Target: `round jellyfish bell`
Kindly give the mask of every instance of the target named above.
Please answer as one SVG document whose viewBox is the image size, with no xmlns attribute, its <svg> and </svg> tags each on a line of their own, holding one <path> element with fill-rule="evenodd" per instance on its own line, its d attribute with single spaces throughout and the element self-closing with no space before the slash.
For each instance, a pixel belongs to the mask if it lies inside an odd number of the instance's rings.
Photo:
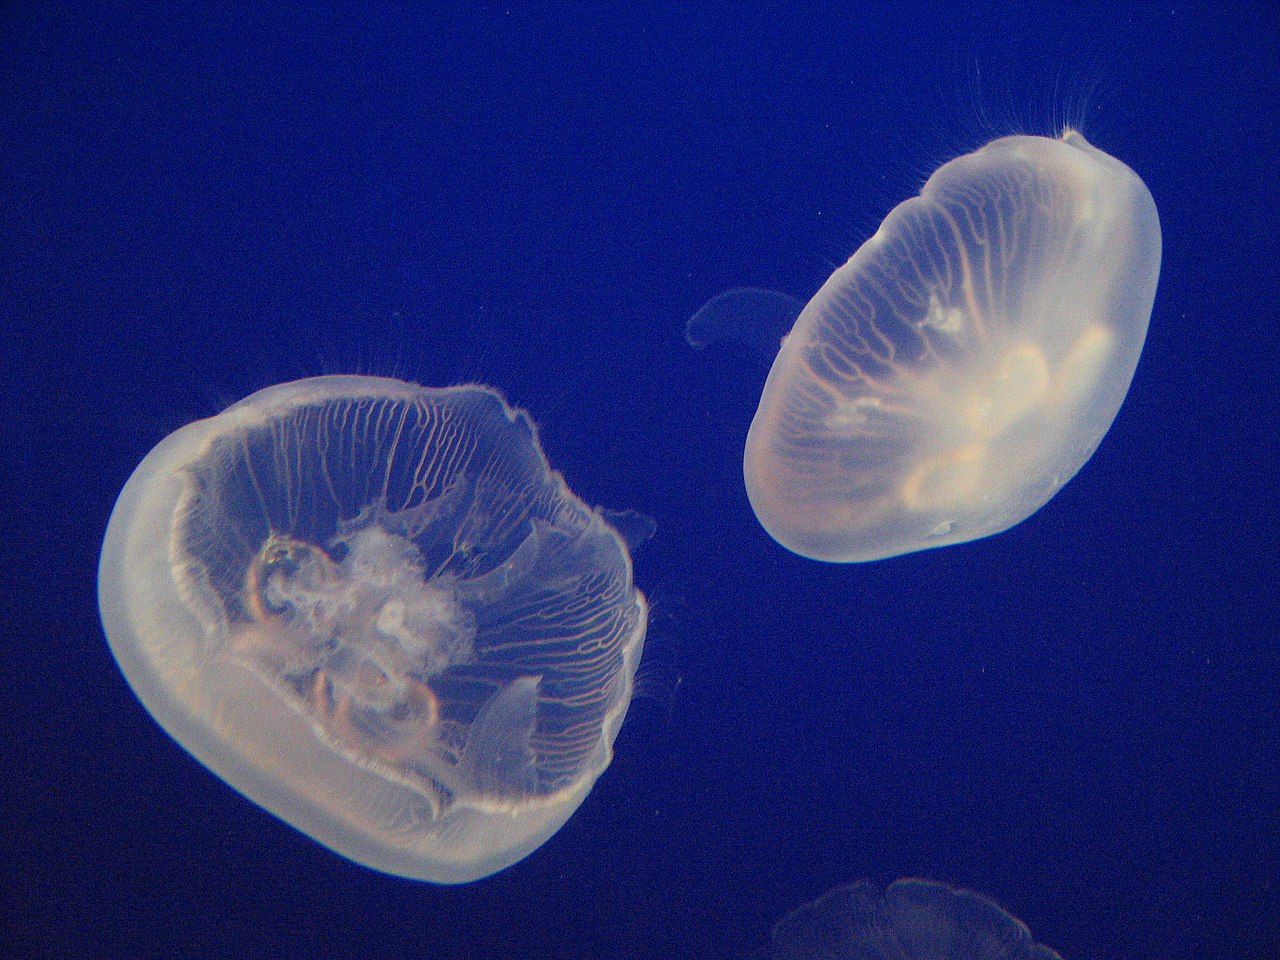
<svg viewBox="0 0 1280 960">
<path fill-rule="evenodd" d="M 1060 139 L 1031 136 L 1002 137 L 939 168 L 917 196 L 901 204 L 804 307 L 774 360 L 747 438 L 743 470 L 749 499 L 762 526 L 782 545 L 805 557 L 836 562 L 868 561 L 988 536 L 1014 526 L 1044 505 L 1089 459 L 1114 420 L 1129 387 L 1145 340 L 1160 267 L 1161 235 L 1156 207 L 1146 186 L 1134 172 L 1069 129 Z"/>
<path fill-rule="evenodd" d="M 890 885 L 882 894 L 868 881 L 837 887 L 786 916 L 774 927 L 769 945 L 760 955 L 760 960 L 1063 960 L 1054 950 L 1034 942 L 1026 926 L 983 895 L 920 879 L 901 879 Z"/>
<path fill-rule="evenodd" d="M 569 818 L 611 760 L 613 744 L 629 703 L 646 627 L 646 601 L 634 586 L 627 544 L 602 516 L 579 501 L 547 463 L 530 420 L 487 386 L 431 389 L 387 378 L 327 376 L 274 386 L 168 436 L 149 453 L 124 486 L 108 525 L 99 568 L 99 603 L 106 635 L 121 670 L 149 712 L 183 747 L 240 792 L 321 843 L 354 861 L 392 874 L 443 883 L 467 882 L 503 869 L 538 848 Z"/>
</svg>

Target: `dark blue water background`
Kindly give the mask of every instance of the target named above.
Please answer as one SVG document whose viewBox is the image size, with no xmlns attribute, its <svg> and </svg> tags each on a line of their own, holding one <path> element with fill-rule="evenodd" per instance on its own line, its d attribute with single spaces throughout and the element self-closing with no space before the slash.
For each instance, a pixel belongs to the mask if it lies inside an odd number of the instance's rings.
<svg viewBox="0 0 1280 960">
<path fill-rule="evenodd" d="M 918 875 L 976 889 L 1003 903 L 1068 960 L 1280 957 L 1280 640 L 1277 629 L 1277 348 L 1280 344 L 1277 17 L 1269 4 L 690 5 L 406 6 L 13 4 L 0 16 L 0 530 L 6 550 L 0 690 L 0 925 L 14 957 L 727 959 L 749 953 L 781 914 L 842 881 Z M 653 601 L 650 668 L 607 773 L 568 826 L 525 862 L 478 884 L 447 889 L 385 877 L 340 859 L 243 799 L 173 744 L 132 697 L 101 636 L 94 597 L 96 556 L 113 499 L 137 462 L 164 434 L 273 382 L 337 371 L 394 374 L 431 384 L 488 381 L 533 413 L 549 456 L 584 500 L 653 515 L 659 535 L 636 555 L 636 579 Z M 740 450 L 765 368 L 732 344 L 695 353 L 682 340 L 684 320 L 720 289 L 754 283 L 807 297 L 939 163 L 1004 132 L 1051 132 L 1065 118 L 1141 174 L 1158 202 L 1164 233 L 1164 266 L 1144 358 L 1114 429 L 1079 476 L 1035 517 L 997 538 L 863 566 L 818 565 L 784 552 L 756 526 L 741 486 Z"/>
</svg>

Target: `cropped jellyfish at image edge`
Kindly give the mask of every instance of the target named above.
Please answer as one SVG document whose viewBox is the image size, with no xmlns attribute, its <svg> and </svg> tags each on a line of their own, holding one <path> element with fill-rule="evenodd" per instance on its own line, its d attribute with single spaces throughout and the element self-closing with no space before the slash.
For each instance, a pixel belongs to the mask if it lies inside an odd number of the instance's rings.
<svg viewBox="0 0 1280 960">
<path fill-rule="evenodd" d="M 600 514 L 580 503 L 546 461 L 529 418 L 488 387 L 425 388 L 387 378 L 329 376 L 274 386 L 168 436 L 140 463 L 119 497 L 107 530 L 99 569 L 99 602 L 108 642 L 126 678 L 153 717 L 185 748 L 240 792 L 337 853 L 384 872 L 441 883 L 464 883 L 504 869 L 541 845 L 570 817 L 606 767 L 629 703 L 646 627 L 646 603 L 634 586 L 627 544 Z"/>
<path fill-rule="evenodd" d="M 775 925 L 768 946 L 757 952 L 755 960 L 1063 960 L 1053 949 L 1034 942 L 1025 924 L 980 894 L 921 879 L 902 879 L 891 884 L 882 894 L 867 881 L 840 886 L 792 912 Z"/>
<path fill-rule="evenodd" d="M 775 358 L 747 438 L 743 469 L 749 499 L 760 523 L 781 545 L 805 557 L 836 562 L 868 561 L 984 537 L 1006 530 L 1037 511 L 1088 461 L 1115 418 L 1129 387 L 1145 340 L 1161 262 L 1161 233 L 1154 200 L 1135 172 L 1068 129 L 1060 139 L 1031 136 L 1002 137 L 939 168 L 917 196 L 901 204 L 803 308 Z M 695 317 L 702 338 L 720 322 L 717 312 L 743 311 L 743 294 L 712 301 Z M 764 291 L 759 312 L 767 319 L 779 311 L 779 295 Z"/>
</svg>

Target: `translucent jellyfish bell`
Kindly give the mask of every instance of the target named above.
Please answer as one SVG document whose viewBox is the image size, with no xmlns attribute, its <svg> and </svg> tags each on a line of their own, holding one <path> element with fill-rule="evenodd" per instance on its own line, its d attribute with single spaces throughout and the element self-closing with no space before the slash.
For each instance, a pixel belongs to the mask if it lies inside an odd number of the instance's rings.
<svg viewBox="0 0 1280 960">
<path fill-rule="evenodd" d="M 1027 926 L 982 895 L 926 880 L 904 879 L 893 883 L 881 894 L 866 881 L 835 888 L 785 917 L 774 928 L 769 947 L 762 953 L 761 960 L 1063 960 L 1054 950 L 1034 942 Z"/>
<path fill-rule="evenodd" d="M 570 817 L 607 765 L 629 701 L 646 627 L 646 601 L 633 586 L 627 545 L 599 513 L 584 506 L 549 467 L 528 417 L 485 386 L 435 389 L 370 377 L 322 377 L 271 387 L 167 437 L 141 462 L 119 497 L 108 527 L 99 570 L 100 609 L 110 646 L 129 683 L 155 719 L 191 753 L 238 790 L 300 830 L 352 860 L 389 873 L 444 883 L 466 882 L 503 869 L 539 847 Z"/>
<path fill-rule="evenodd" d="M 837 562 L 867 561 L 988 536 L 1020 522 L 1045 504 L 1088 460 L 1109 428 L 1128 390 L 1145 340 L 1160 266 L 1161 238 L 1157 212 L 1149 190 L 1128 167 L 1068 130 L 1061 139 L 1026 136 L 1001 138 L 936 170 L 919 195 L 892 210 L 875 235 L 835 272 L 803 310 L 774 361 L 747 439 L 743 469 L 749 498 L 760 523 L 783 546 L 806 557 Z"/>
</svg>

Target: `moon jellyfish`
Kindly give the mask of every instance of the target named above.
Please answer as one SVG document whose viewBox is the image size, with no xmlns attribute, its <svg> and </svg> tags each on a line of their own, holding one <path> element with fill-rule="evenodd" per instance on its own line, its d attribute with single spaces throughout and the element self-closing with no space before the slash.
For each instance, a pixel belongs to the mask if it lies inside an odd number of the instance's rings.
<svg viewBox="0 0 1280 960">
<path fill-rule="evenodd" d="M 728 289 L 714 297 L 700 308 L 686 324 L 685 339 L 691 347 L 700 350 L 719 340 L 738 341 L 762 357 L 767 365 L 773 362 L 782 339 L 802 311 L 805 303 L 788 294 L 764 288 L 748 287 Z"/>
<path fill-rule="evenodd" d="M 868 561 L 988 536 L 1012 527 L 1044 505 L 1088 461 L 1115 417 L 1129 388 L 1145 339 L 1162 256 L 1158 215 L 1149 191 L 1134 172 L 1069 129 L 1061 139 L 1026 136 L 1002 137 L 939 168 L 917 196 L 895 207 L 872 237 L 831 276 L 800 314 L 774 361 L 745 444 L 744 472 L 748 497 L 761 524 L 781 545 L 808 558 L 839 562 Z"/>
<path fill-rule="evenodd" d="M 761 955 L 764 960 L 1062 960 L 1058 953 L 1034 942 L 1026 926 L 984 896 L 926 880 L 904 879 L 891 884 L 882 895 L 866 881 L 836 888 L 785 917 L 774 928 L 770 944 Z"/>
<path fill-rule="evenodd" d="M 599 513 L 584 506 L 547 463 L 530 420 L 487 386 L 430 389 L 390 379 L 328 376 L 274 386 L 168 436 L 149 453 L 125 485 L 108 525 L 99 570 L 99 603 L 107 638 L 124 675 L 152 716 L 186 749 L 242 794 L 344 857 L 384 872 L 442 883 L 468 882 L 505 868 L 540 846 L 569 818 L 607 766 L 629 702 L 646 627 L 646 601 L 634 586 L 627 544 Z"/>
</svg>

